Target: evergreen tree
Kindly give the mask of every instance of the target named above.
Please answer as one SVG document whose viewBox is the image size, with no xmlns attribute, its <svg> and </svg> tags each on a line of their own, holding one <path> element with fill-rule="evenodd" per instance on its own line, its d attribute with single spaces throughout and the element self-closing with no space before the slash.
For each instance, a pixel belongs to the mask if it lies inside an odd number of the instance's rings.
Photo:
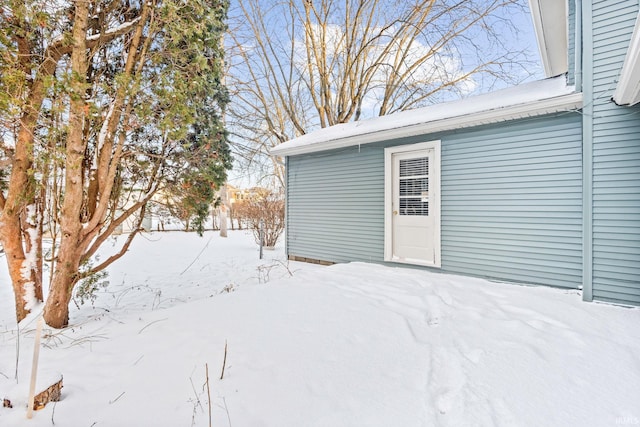
<svg viewBox="0 0 640 427">
<path fill-rule="evenodd" d="M 225 181 L 231 162 L 222 116 L 229 97 L 223 83 L 224 56 L 221 44 L 228 5 L 227 0 L 149 0 L 95 0 L 83 2 L 39 0 L 0 0 L 0 162 L 3 171 L 0 177 L 0 241 L 5 251 L 15 295 L 17 320 L 21 320 L 42 296 L 43 269 L 42 236 L 46 230 L 54 239 L 51 260 L 50 292 L 45 306 L 45 320 L 52 327 L 65 327 L 69 320 L 68 306 L 75 286 L 103 270 L 125 253 L 142 224 L 148 202 L 158 193 L 180 190 L 186 206 L 200 222 L 206 205 L 213 203 L 217 187 Z M 90 262 L 98 249 L 126 221 L 136 224 L 117 253 L 100 263 Z"/>
</svg>

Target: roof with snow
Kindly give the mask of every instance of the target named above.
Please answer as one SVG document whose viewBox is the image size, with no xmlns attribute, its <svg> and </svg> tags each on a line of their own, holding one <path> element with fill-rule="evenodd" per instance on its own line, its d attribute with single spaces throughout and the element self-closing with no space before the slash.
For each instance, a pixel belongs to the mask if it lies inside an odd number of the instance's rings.
<svg viewBox="0 0 640 427">
<path fill-rule="evenodd" d="M 574 110 L 582 108 L 582 93 L 576 93 L 574 86 L 566 86 L 566 77 L 562 75 L 557 77 L 540 80 L 468 98 L 360 121 L 341 124 L 321 129 L 294 139 L 273 148 L 271 154 L 281 156 L 296 155 L 376 142 L 384 140 L 431 133 L 493 123 L 521 118 Z"/>
</svg>

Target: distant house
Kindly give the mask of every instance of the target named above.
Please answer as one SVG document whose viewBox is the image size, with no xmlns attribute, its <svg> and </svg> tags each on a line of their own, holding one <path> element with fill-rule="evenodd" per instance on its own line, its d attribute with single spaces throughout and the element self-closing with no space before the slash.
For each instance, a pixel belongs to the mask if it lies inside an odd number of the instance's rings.
<svg viewBox="0 0 640 427">
<path fill-rule="evenodd" d="M 267 195 L 271 192 L 270 190 L 262 187 L 252 187 L 248 189 L 243 189 L 227 184 L 227 196 L 229 199 L 231 205 L 240 202 L 248 200 L 252 200 L 258 198 L 263 197 Z"/>
<path fill-rule="evenodd" d="M 536 284 L 582 290 L 583 299 L 640 305 L 640 25 L 638 0 L 530 0 L 531 9 L 547 79 L 472 98 L 319 130 L 275 147 L 271 154 L 286 157 L 287 224 L 286 245 L 289 258 L 336 262 L 361 261 L 413 265 L 444 272 L 492 278 L 503 281 Z"/>
</svg>

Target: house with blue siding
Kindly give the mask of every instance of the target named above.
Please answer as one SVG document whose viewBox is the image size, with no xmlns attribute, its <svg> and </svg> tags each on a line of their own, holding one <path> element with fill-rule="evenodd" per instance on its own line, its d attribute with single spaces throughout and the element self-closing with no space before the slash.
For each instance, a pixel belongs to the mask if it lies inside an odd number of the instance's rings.
<svg viewBox="0 0 640 427">
<path fill-rule="evenodd" d="M 483 95 L 362 121 L 325 128 L 287 142 L 273 149 L 271 154 L 286 158 L 287 223 L 286 246 L 289 259 L 334 263 L 358 261 L 414 266 L 450 273 L 484 277 L 507 282 L 534 284 L 581 290 L 583 299 L 640 306 L 640 0 L 529 0 L 546 79 Z"/>
</svg>

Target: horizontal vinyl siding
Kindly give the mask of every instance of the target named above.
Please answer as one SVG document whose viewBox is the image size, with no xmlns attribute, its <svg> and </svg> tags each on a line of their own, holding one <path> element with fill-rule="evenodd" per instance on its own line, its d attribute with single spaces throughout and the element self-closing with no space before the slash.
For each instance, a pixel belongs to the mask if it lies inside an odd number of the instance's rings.
<svg viewBox="0 0 640 427">
<path fill-rule="evenodd" d="M 600 1 L 594 3 L 594 50 L 593 69 L 594 79 L 593 156 L 593 294 L 594 299 L 621 303 L 640 304 L 640 106 L 630 107 L 618 107 L 611 100 L 620 73 L 638 11 L 638 0 Z"/>
<path fill-rule="evenodd" d="M 310 155 L 290 157 L 288 161 L 287 180 L 288 208 L 287 231 L 287 246 L 289 255 L 334 262 L 369 261 L 375 262 L 383 259 L 384 200 L 383 149 L 368 147 L 348 149 Z"/>
<path fill-rule="evenodd" d="M 382 262 L 384 242 L 384 147 L 400 145 L 441 139 L 442 151 L 442 269 L 446 272 L 493 278 L 498 280 L 576 288 L 581 284 L 581 211 L 582 189 L 580 115 L 563 114 L 556 117 L 544 117 L 414 138 L 288 158 L 288 212 L 287 239 L 289 255 L 337 262 L 358 261 Z"/>
<path fill-rule="evenodd" d="M 443 141 L 442 156 L 442 265 L 444 270 L 465 274 L 485 276 L 510 281 L 576 288 L 581 285 L 581 214 L 582 186 L 580 117 L 576 114 L 565 114 L 558 117 L 516 122 L 480 132 L 456 135 Z"/>
<path fill-rule="evenodd" d="M 575 71 L 576 73 L 575 64 L 575 40 L 576 18 L 576 13 L 575 0 L 568 0 L 568 62 L 567 85 L 575 85 Z"/>
<path fill-rule="evenodd" d="M 594 1 L 594 61 L 593 65 L 594 81 L 593 153 L 593 295 L 595 299 L 621 303 L 640 304 L 640 105 L 633 107 L 618 107 L 610 100 L 619 77 L 638 11 L 638 0 L 622 0 L 618 1 Z"/>
</svg>

